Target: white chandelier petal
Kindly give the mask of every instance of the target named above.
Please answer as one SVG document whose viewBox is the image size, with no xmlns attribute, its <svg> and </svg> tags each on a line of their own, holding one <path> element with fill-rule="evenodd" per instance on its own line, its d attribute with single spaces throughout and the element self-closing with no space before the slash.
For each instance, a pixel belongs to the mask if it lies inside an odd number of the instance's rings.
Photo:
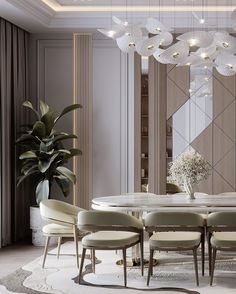
<svg viewBox="0 0 236 294">
<path fill-rule="evenodd" d="M 112 18 L 113 22 L 117 24 L 117 25 L 128 26 L 129 22 L 128 24 L 128 21 L 123 21 L 117 17 L 116 16 L 112 16 Z"/>
<path fill-rule="evenodd" d="M 226 76 L 232 76 L 236 73 L 235 71 L 231 69 L 226 66 L 222 65 L 218 66 L 217 65 L 216 69 L 221 75 Z"/>
<path fill-rule="evenodd" d="M 178 62 L 177 66 L 187 66 L 198 65 L 202 63 L 203 63 L 203 62 L 200 56 L 196 55 L 192 55 L 192 54 L 188 56 L 183 60 L 179 63 Z"/>
<path fill-rule="evenodd" d="M 181 35 L 176 38 L 178 40 L 184 41 L 188 43 L 191 48 L 191 46 L 202 47 L 206 47 L 210 46 L 213 41 L 213 36 L 207 32 L 203 31 L 191 31 L 193 32 L 188 32 Z"/>
<path fill-rule="evenodd" d="M 221 51 L 217 57 L 215 61 L 215 63 L 219 66 L 223 66 L 229 69 L 236 71 L 236 57 L 233 55 L 229 53 L 222 51 Z"/>
<path fill-rule="evenodd" d="M 136 49 L 136 50 L 140 55 L 145 56 L 150 56 L 155 52 L 156 52 L 160 44 L 162 39 L 160 35 L 156 35 L 156 36 L 150 38 L 146 37 L 146 38 L 138 42 Z"/>
<path fill-rule="evenodd" d="M 183 41 L 180 41 L 178 42 L 162 52 L 158 58 L 161 63 L 168 64 L 168 63 L 173 64 L 177 64 L 181 62 L 188 56 L 189 52 L 189 48 L 188 43 L 187 43 Z"/>
<path fill-rule="evenodd" d="M 156 60 L 161 63 L 162 63 L 160 57 L 160 56 L 165 50 L 160 48 L 159 47 L 153 55 Z"/>
<path fill-rule="evenodd" d="M 217 51 L 217 47 L 214 41 L 209 47 L 204 48 L 200 48 L 195 52 L 192 53 L 192 55 L 198 56 L 204 61 L 207 63 L 207 62 L 211 62 L 216 58 L 219 53 L 219 51 Z"/>
<path fill-rule="evenodd" d="M 121 26 L 116 26 L 109 30 L 107 29 L 98 29 L 98 31 L 102 33 L 104 35 L 110 38 L 115 39 L 119 38 L 120 37 L 125 34 L 126 30 L 125 31 L 125 27 Z"/>
<path fill-rule="evenodd" d="M 121 51 L 125 52 L 127 53 L 136 51 L 136 48 L 137 44 L 140 40 L 140 38 L 132 36 L 125 35 L 116 39 L 117 44 Z"/>
<path fill-rule="evenodd" d="M 236 38 L 230 35 L 225 33 L 217 32 L 215 35 L 214 39 L 217 45 L 223 49 L 229 52 L 234 53 L 236 52 Z"/>
<path fill-rule="evenodd" d="M 149 18 L 147 19 L 146 28 L 149 33 L 155 34 L 159 34 L 163 32 L 167 32 L 171 31 L 171 29 L 167 27 L 162 23 L 158 20 L 154 18 Z"/>
<path fill-rule="evenodd" d="M 140 38 L 142 38 L 142 31 L 140 27 L 135 25 L 127 25 L 129 26 L 125 27 L 125 34 L 126 36 L 130 36 Z"/>
<path fill-rule="evenodd" d="M 161 37 L 161 41 L 160 45 L 165 46 L 169 46 L 173 41 L 173 35 L 169 32 L 164 32 L 159 35 Z"/>
</svg>

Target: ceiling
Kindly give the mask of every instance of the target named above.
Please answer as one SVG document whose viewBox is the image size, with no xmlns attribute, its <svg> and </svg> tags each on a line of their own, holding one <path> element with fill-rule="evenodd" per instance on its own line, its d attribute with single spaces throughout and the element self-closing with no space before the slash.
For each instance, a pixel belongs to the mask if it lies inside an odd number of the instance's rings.
<svg viewBox="0 0 236 294">
<path fill-rule="evenodd" d="M 236 0 L 0 0 L 0 16 L 1 16 L 33 33 L 44 32 L 72 32 L 89 30 L 92 31 L 98 28 L 110 27 L 111 23 L 111 16 L 113 15 L 123 19 L 127 19 L 132 22 L 144 24 L 147 17 L 151 16 L 160 18 L 163 23 L 174 28 L 176 32 L 194 27 L 195 28 L 225 29 L 232 30 L 231 27 L 230 17 L 231 13 L 236 6 Z M 201 25 L 198 20 L 203 14 L 207 21 L 204 25 Z"/>
</svg>

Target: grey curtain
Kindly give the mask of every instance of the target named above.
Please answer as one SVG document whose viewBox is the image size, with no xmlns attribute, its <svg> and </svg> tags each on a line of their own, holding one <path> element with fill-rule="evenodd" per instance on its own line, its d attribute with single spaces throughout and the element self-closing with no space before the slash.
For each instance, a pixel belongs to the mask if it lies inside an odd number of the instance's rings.
<svg viewBox="0 0 236 294">
<path fill-rule="evenodd" d="M 28 33 L 5 20 L 0 18 L 0 114 L 1 112 L 0 129 L 1 133 L 0 140 L 1 155 L 0 160 L 1 173 L 0 177 L 1 199 L 0 223 L 1 237 L 1 246 L 5 246 L 26 236 L 29 232 L 29 214 L 30 198 L 27 191 L 26 186 L 22 186 L 18 189 L 16 186 L 16 178 L 19 173 L 19 166 L 18 155 L 19 151 L 15 145 L 15 141 L 19 134 L 20 130 L 20 126 L 28 121 L 25 110 L 21 106 L 23 101 L 28 99 L 28 82 L 27 45 Z"/>
</svg>

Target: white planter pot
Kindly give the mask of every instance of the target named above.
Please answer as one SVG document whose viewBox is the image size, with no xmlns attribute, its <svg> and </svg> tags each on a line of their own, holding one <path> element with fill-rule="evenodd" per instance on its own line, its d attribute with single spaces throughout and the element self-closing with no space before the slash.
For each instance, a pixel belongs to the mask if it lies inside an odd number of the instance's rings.
<svg viewBox="0 0 236 294">
<path fill-rule="evenodd" d="M 42 219 L 41 214 L 40 216 L 40 211 L 39 207 L 33 206 L 31 206 L 30 209 L 30 227 L 32 231 L 32 244 L 35 246 L 45 246 L 45 237 L 43 234 L 42 229 L 48 222 Z M 57 238 L 50 238 L 50 245 L 54 245 L 57 244 Z"/>
</svg>

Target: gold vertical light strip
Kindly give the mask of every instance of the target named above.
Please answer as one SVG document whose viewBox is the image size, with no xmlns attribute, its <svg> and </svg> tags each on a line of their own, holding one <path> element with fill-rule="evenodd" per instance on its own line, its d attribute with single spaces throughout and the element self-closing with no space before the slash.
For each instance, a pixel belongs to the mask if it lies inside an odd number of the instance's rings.
<svg viewBox="0 0 236 294">
<path fill-rule="evenodd" d="M 92 120 L 92 110 L 93 112 L 92 101 L 92 35 L 84 33 L 75 33 L 73 37 L 73 51 L 74 87 L 74 103 L 78 103 L 82 105 L 82 110 L 75 112 L 73 119 L 73 129 L 78 138 L 74 143 L 74 147 L 78 147 L 82 152 L 82 156 L 76 157 L 73 162 L 73 166 L 74 172 L 77 177 L 77 183 L 74 188 L 73 195 L 73 203 L 81 207 L 88 209 L 90 206 L 90 202 L 92 195 L 92 159 L 93 155 L 92 134 L 93 127 Z"/>
<path fill-rule="evenodd" d="M 77 49 L 76 34 L 73 34 L 73 102 L 74 104 L 78 103 L 77 86 Z M 74 157 L 73 158 L 73 171 L 76 176 L 77 180 L 75 185 L 73 185 L 73 203 L 74 205 L 78 205 L 78 198 L 79 193 L 78 186 L 78 173 L 77 175 L 78 167 L 78 157 L 76 156 Z M 74 111 L 73 114 L 73 134 L 78 134 L 78 122 L 77 115 L 78 115 L 77 111 Z M 73 140 L 73 148 L 77 148 L 78 147 L 78 143 L 77 140 Z"/>
</svg>

